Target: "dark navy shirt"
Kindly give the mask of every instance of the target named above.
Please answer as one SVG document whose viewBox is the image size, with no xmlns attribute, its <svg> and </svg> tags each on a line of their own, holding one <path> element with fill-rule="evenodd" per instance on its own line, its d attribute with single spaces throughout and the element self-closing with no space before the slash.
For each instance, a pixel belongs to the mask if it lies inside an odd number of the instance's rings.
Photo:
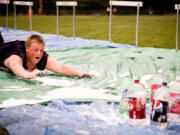
<svg viewBox="0 0 180 135">
<path fill-rule="evenodd" d="M 26 55 L 25 43 L 26 42 L 17 40 L 15 41 L 9 42 L 1 44 L 0 45 L 0 70 L 11 72 L 10 69 L 7 68 L 4 64 L 4 60 L 8 58 L 9 56 L 13 55 L 17 55 L 21 57 L 23 62 L 23 66 L 26 70 L 27 68 L 26 62 L 27 64 Z M 45 51 L 39 63 L 37 63 L 36 68 L 36 69 L 43 70 L 45 69 L 47 63 L 48 55 Z"/>
</svg>

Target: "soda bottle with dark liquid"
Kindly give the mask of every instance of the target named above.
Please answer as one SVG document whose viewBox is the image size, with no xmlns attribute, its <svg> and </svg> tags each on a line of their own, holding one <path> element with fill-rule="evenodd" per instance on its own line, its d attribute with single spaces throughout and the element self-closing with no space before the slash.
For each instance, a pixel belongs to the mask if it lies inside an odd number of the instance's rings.
<svg viewBox="0 0 180 135">
<path fill-rule="evenodd" d="M 158 128 L 162 129 L 166 129 L 167 127 L 167 120 L 168 106 L 169 90 L 168 86 L 167 88 L 167 83 L 165 82 L 163 82 L 161 86 L 161 88 L 157 89 L 154 94 L 154 98 L 152 104 L 152 109 L 150 118 L 151 120 L 151 125 L 153 125 L 157 127 Z"/>
</svg>

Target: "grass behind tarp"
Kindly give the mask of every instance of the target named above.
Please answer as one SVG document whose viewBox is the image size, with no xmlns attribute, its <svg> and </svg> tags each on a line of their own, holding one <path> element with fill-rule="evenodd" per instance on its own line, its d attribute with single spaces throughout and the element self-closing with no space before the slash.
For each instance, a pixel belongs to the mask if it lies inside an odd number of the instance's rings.
<svg viewBox="0 0 180 135">
<path fill-rule="evenodd" d="M 175 48 L 176 30 L 176 15 L 147 16 L 141 15 L 139 17 L 139 46 L 147 47 L 168 48 L 170 49 Z M 97 17 L 91 16 L 76 16 L 76 37 L 79 37 L 88 39 L 109 40 L 109 16 L 101 16 Z M 112 41 L 118 43 L 124 43 L 128 44 L 135 45 L 136 21 L 136 15 L 130 16 L 112 16 Z M 32 20 L 32 30 L 43 33 L 56 34 L 56 16 L 34 16 Z M 73 20 L 72 16 L 59 16 L 59 34 L 69 37 L 73 37 Z M 17 18 L 17 29 L 28 30 L 29 32 L 29 19 L 26 14 L 26 16 L 18 15 Z M 10 15 L 9 20 L 9 27 L 14 29 L 14 17 Z M 4 27 L 6 26 L 5 21 L 5 17 L 0 16 L 0 26 Z"/>
</svg>

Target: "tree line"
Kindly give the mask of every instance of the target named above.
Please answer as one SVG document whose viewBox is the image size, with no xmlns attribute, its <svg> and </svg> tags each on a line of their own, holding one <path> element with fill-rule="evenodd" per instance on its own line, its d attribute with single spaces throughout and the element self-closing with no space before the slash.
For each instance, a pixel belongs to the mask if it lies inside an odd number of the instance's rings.
<svg viewBox="0 0 180 135">
<path fill-rule="evenodd" d="M 143 2 L 143 8 L 142 6 L 141 11 L 142 13 L 146 13 L 150 10 L 155 11 L 152 13 L 156 13 L 156 14 L 160 13 L 164 11 L 169 12 L 175 12 L 174 7 L 175 4 L 179 4 L 179 0 L 138 0 Z M 109 0 L 70 0 L 73 1 L 77 1 L 78 5 L 76 8 L 77 13 L 80 14 L 88 14 L 94 12 L 99 12 L 106 13 L 106 9 L 109 4 Z M 31 1 L 34 3 L 33 8 L 34 15 L 35 14 L 56 14 L 56 4 L 55 6 L 56 1 L 70 1 L 68 0 L 22 0 L 25 1 Z M 119 10 L 124 11 L 134 11 L 135 14 L 136 8 L 128 7 L 117 7 L 119 12 Z M 71 13 L 72 8 L 70 7 L 63 7 L 61 11 L 60 10 L 60 14 L 64 12 L 65 13 Z M 13 0 L 10 0 L 9 11 L 11 13 L 13 13 Z M 24 7 L 20 6 L 19 5 L 17 12 L 26 12 L 28 11 L 24 10 Z M 5 6 L 0 5 L 1 14 L 5 14 Z M 136 1 L 134 0 L 121 0 L 124 1 Z M 15 0 L 18 1 L 23 1 L 21 0 Z M 122 12 L 120 13 L 124 13 L 126 12 Z"/>
</svg>

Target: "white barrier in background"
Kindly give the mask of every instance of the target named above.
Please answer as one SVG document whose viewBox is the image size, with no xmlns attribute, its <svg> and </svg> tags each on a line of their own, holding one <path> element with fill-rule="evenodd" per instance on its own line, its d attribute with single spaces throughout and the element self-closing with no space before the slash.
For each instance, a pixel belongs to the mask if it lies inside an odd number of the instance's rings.
<svg viewBox="0 0 180 135">
<path fill-rule="evenodd" d="M 6 27 L 8 30 L 8 4 L 11 2 L 8 0 L 0 0 L 0 4 L 6 4 Z"/>
<path fill-rule="evenodd" d="M 180 4 L 175 4 L 175 10 L 177 10 L 177 18 L 176 31 L 176 52 L 178 49 L 178 39 L 179 25 L 179 14 Z"/>
<path fill-rule="evenodd" d="M 111 41 L 111 32 L 112 18 L 112 6 L 136 6 L 137 8 L 137 16 L 136 31 L 136 46 L 138 46 L 138 32 L 139 18 L 139 7 L 142 7 L 143 5 L 143 3 L 141 2 L 127 1 L 109 1 L 110 9 L 110 16 L 109 31 L 109 41 Z"/>
<path fill-rule="evenodd" d="M 58 7 L 61 6 L 72 6 L 73 8 L 73 37 L 75 40 L 75 6 L 77 6 L 77 2 L 73 1 L 72 2 L 70 1 L 62 2 L 64 1 L 58 1 L 57 3 L 56 1 L 57 11 L 57 36 L 59 32 L 59 11 Z"/>
<path fill-rule="evenodd" d="M 19 1 L 15 1 L 13 2 L 14 6 L 14 26 L 16 31 L 16 5 L 25 6 L 29 6 L 30 20 L 30 32 L 32 32 L 32 10 L 33 2 Z"/>
</svg>

